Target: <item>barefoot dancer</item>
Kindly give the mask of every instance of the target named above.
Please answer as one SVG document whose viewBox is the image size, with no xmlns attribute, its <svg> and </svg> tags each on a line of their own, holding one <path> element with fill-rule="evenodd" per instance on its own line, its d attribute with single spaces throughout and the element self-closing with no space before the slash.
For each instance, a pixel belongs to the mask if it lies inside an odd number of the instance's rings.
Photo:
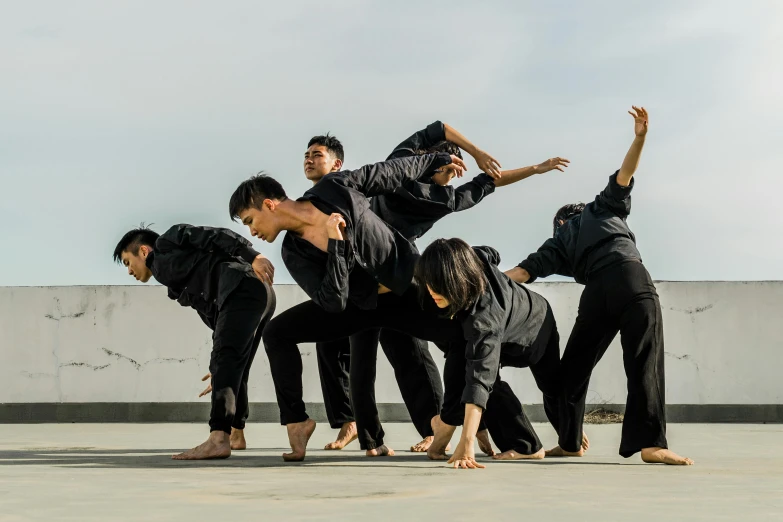
<svg viewBox="0 0 783 522">
<path fill-rule="evenodd" d="M 272 243 L 281 231 L 288 230 L 283 243 L 283 258 L 292 276 L 312 299 L 280 314 L 270 325 L 264 338 L 281 411 L 281 423 L 287 426 L 293 452 L 283 456 L 288 460 L 304 459 L 306 442 L 316 425 L 307 415 L 302 399 L 301 357 L 296 347 L 298 343 L 337 340 L 370 328 L 387 326 L 374 316 L 388 317 L 391 325 L 402 316 L 415 318 L 415 292 L 408 292 L 418 254 L 414 246 L 370 211 L 368 197 L 392 192 L 406 180 L 414 180 L 441 171 L 448 175 L 460 175 L 464 165 L 459 158 L 442 153 L 395 160 L 328 175 L 297 201 L 289 200 L 280 184 L 268 176 L 257 176 L 241 184 L 230 200 L 230 214 L 248 226 L 252 235 Z M 384 310 L 399 304 L 405 293 L 410 294 L 405 303 L 407 315 Z M 389 454 L 388 448 L 381 446 L 373 450 L 379 454 Z M 447 193 L 451 187 L 438 187 L 438 192 Z M 438 327 L 425 325 L 425 331 Z"/>
<path fill-rule="evenodd" d="M 357 436 L 351 409 L 352 402 L 360 420 L 359 438 L 362 449 L 369 450 L 383 445 L 383 434 L 374 397 L 374 385 L 378 338 L 393 368 L 404 400 L 414 424 L 424 440 L 411 447 L 411 451 L 427 451 L 432 441 L 431 419 L 440 411 L 443 395 L 440 376 L 426 342 L 391 329 L 363 331 L 347 339 L 317 344 L 319 369 L 328 417 L 333 428 L 342 427 L 337 440 L 324 449 L 341 449 Z M 387 159 L 400 158 L 436 152 L 444 152 L 461 157 L 460 147 L 472 155 L 481 169 L 500 179 L 482 173 L 454 190 L 453 200 L 435 200 L 423 198 L 420 194 L 428 192 L 431 181 L 399 188 L 395 193 L 376 196 L 371 200 L 372 210 L 388 224 L 399 231 L 412 243 L 430 229 L 436 221 L 450 213 L 469 209 L 495 190 L 496 186 L 508 185 L 534 174 L 565 167 L 568 161 L 557 157 L 537 166 L 502 172 L 496 160 L 473 144 L 449 125 L 436 121 L 400 143 Z M 333 136 L 317 136 L 310 141 L 305 157 L 305 175 L 316 183 L 328 173 L 339 171 L 343 161 L 343 147 Z M 482 449 L 489 454 L 492 450 L 485 432 L 482 432 Z M 441 185 L 449 182 L 437 173 L 434 179 Z M 351 400 L 347 389 L 350 382 Z"/>
<path fill-rule="evenodd" d="M 251 234 L 272 243 L 281 230 L 288 230 L 283 246 L 283 258 L 291 274 L 313 300 L 292 308 L 276 317 L 264 338 L 281 406 L 281 423 L 287 425 L 293 452 L 283 457 L 289 460 L 302 460 L 305 455 L 306 443 L 316 424 L 307 417 L 301 397 L 301 358 L 296 348 L 297 343 L 335 340 L 369 328 L 400 324 L 402 328 L 393 328 L 426 340 L 438 341 L 449 335 L 415 314 L 415 291 L 405 300 L 411 281 L 417 252 L 414 246 L 369 210 L 367 198 L 399 191 L 405 184 L 417 191 L 419 180 L 439 178 L 444 182 L 461 175 L 464 165 L 458 157 L 440 154 L 397 159 L 348 172 L 339 172 L 328 175 L 296 202 L 288 200 L 278 183 L 265 176 L 256 177 L 242 184 L 232 196 L 230 210 L 232 217 L 238 217 L 250 228 Z M 454 206 L 454 188 L 429 183 L 425 193 L 427 197 Z M 508 172 L 508 179 L 527 177 L 537 171 L 537 166 Z M 384 311 L 380 318 L 359 312 L 380 310 L 382 303 L 394 312 Z M 407 306 L 406 315 L 387 303 Z M 389 449 L 382 445 L 374 454 L 388 454 Z M 322 311 L 341 312 L 339 322 L 335 314 L 323 315 Z M 396 294 L 383 299 L 378 296 L 390 290 Z M 395 323 L 403 314 L 409 321 Z M 418 328 L 428 335 L 414 335 Z M 563 168 L 551 164 L 548 169 Z M 313 328 L 302 329 L 302 323 Z"/>
<path fill-rule="evenodd" d="M 648 114 L 644 108 L 634 107 L 635 138 L 619 170 L 611 176 L 607 187 L 588 205 L 568 205 L 560 209 L 554 219 L 554 235 L 517 267 L 506 272 L 514 280 L 523 283 L 553 274 L 571 276 L 584 285 L 577 318 L 561 361 L 562 377 L 565 393 L 565 411 L 560 414 L 559 446 L 547 453 L 553 456 L 580 456 L 585 402 L 591 373 L 616 334 L 620 333 L 628 385 L 628 394 L 619 453 L 626 458 L 640 451 L 644 462 L 689 465 L 694 462 L 669 451 L 666 439 L 663 328 L 659 299 L 654 284 L 643 264 L 632 233 L 626 222 L 631 209 L 631 190 L 648 128 Z"/>
<path fill-rule="evenodd" d="M 512 281 L 498 269 L 500 255 L 490 247 L 471 248 L 463 239 L 437 239 L 424 251 L 416 266 L 416 279 L 422 299 L 431 300 L 450 318 L 461 326 L 465 340 L 449 345 L 444 373 L 445 397 L 440 426 L 436 426 L 435 440 L 429 452 L 430 458 L 445 460 L 445 448 L 457 425 L 463 425 L 461 440 L 449 461 L 456 468 L 484 468 L 475 459 L 473 447 L 482 413 L 490 434 L 502 453 L 494 458 L 503 460 L 544 458 L 544 450 L 519 401 L 508 384 L 500 379 L 500 366 L 529 367 L 544 398 L 545 413 L 557 431 L 561 387 L 559 367 L 559 336 L 551 308 L 545 298 Z"/>
<path fill-rule="evenodd" d="M 324 446 L 328 450 L 340 450 L 358 437 L 361 449 L 369 456 L 379 456 L 378 448 L 384 445 L 384 433 L 379 419 L 375 398 L 375 384 L 377 353 L 379 338 L 385 354 L 394 370 L 401 394 L 414 424 L 424 440 L 411 448 L 418 448 L 426 443 L 425 451 L 432 439 L 431 420 L 439 412 L 442 402 L 442 385 L 439 372 L 426 343 L 396 331 L 371 329 L 334 341 L 316 343 L 319 372 L 327 417 L 332 428 L 340 430 L 336 440 Z M 344 148 L 337 138 L 328 135 L 313 137 L 308 144 L 304 160 L 305 176 L 315 184 L 328 174 L 340 170 L 344 159 Z M 377 199 L 391 196 L 378 196 Z"/>
<path fill-rule="evenodd" d="M 264 326 L 275 311 L 275 295 L 271 286 L 274 270 L 270 262 L 253 249 L 250 242 L 227 229 L 193 226 L 181 224 L 171 228 L 161 236 L 147 228 L 139 228 L 126 233 L 115 248 L 113 259 L 126 266 L 130 275 L 145 283 L 152 277 L 168 288 L 169 298 L 195 309 L 203 321 L 213 332 L 213 348 L 210 362 L 212 395 L 212 405 L 209 424 L 211 432 L 207 441 L 193 449 L 172 457 L 177 460 L 198 460 L 230 457 L 231 451 L 230 435 L 233 427 L 241 432 L 248 414 L 247 380 Z M 240 443 L 236 435 L 233 442 Z"/>
</svg>

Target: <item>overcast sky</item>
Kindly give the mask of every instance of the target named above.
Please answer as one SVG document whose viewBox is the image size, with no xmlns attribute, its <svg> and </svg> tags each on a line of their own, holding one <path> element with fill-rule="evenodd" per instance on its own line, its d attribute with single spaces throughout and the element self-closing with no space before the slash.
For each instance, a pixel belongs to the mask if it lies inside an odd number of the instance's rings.
<svg viewBox="0 0 783 522">
<path fill-rule="evenodd" d="M 552 214 L 562 203 L 591 200 L 619 165 L 633 137 L 630 104 L 644 105 L 650 112 L 650 129 L 636 183 L 631 223 L 646 264 L 655 279 L 684 280 L 779 279 L 783 258 L 780 163 L 783 158 L 783 58 L 783 7 L 774 1 L 636 2 L 624 0 L 598 2 L 340 1 L 322 2 L 2 1 L 0 12 L 0 285 L 128 284 L 133 282 L 110 256 L 121 234 L 141 221 L 154 222 L 159 233 L 177 222 L 225 227 L 248 233 L 228 219 L 228 199 L 238 183 L 262 169 L 277 177 L 294 198 L 308 188 L 300 161 L 309 137 L 331 130 L 346 147 L 346 169 L 383 159 L 400 140 L 437 119 L 451 124 L 509 168 L 532 164 L 559 154 L 573 161 L 568 172 L 539 176 L 500 190 L 476 209 L 444 219 L 420 242 L 423 248 L 432 238 L 460 236 L 472 244 L 490 244 L 501 252 L 504 268 L 516 264 L 550 235 Z M 280 260 L 281 235 L 276 244 L 254 244 L 278 266 L 276 282 L 292 282 Z"/>
</svg>

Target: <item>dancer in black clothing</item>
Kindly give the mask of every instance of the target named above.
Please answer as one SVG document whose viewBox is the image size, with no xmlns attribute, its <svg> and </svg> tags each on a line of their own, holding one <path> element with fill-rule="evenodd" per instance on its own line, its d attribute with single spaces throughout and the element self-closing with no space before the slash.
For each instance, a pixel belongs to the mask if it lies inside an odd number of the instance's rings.
<svg viewBox="0 0 783 522">
<path fill-rule="evenodd" d="M 500 366 L 529 367 L 543 396 L 545 412 L 553 427 L 558 431 L 558 415 L 561 390 L 559 363 L 559 337 L 553 313 L 546 299 L 510 279 L 497 268 L 500 258 L 498 252 L 490 247 L 471 247 L 461 239 L 436 239 L 422 254 L 416 266 L 416 280 L 422 300 L 433 301 L 443 311 L 443 315 L 459 325 L 464 337 L 462 343 L 452 343 L 447 351 L 444 371 L 445 397 L 440 424 L 435 426 L 435 441 L 428 453 L 432 459 L 445 459 L 446 446 L 457 425 L 463 425 L 460 441 L 449 461 L 456 468 L 484 468 L 476 461 L 473 447 L 482 414 L 491 436 L 502 453 L 494 458 L 506 460 L 544 458 L 545 452 L 519 401 L 508 384 L 500 379 Z"/>
<path fill-rule="evenodd" d="M 380 454 L 375 449 L 383 446 L 383 433 L 374 400 L 374 386 L 378 339 L 393 368 L 404 400 L 415 426 L 425 439 L 411 447 L 411 451 L 427 451 L 433 439 L 431 421 L 440 409 L 442 401 L 442 390 L 439 373 L 425 342 L 400 332 L 388 329 L 382 331 L 370 330 L 359 333 L 351 338 L 317 344 L 319 370 L 328 418 L 333 428 L 341 428 L 336 441 L 327 445 L 325 449 L 341 449 L 357 436 L 351 403 L 358 403 L 356 410 L 363 413 L 358 434 L 361 446 L 370 456 Z M 566 167 L 568 160 L 555 157 L 539 165 L 504 171 L 493 157 L 478 148 L 451 126 L 437 121 L 400 142 L 387 159 L 400 158 L 434 152 L 445 152 L 461 157 L 460 148 L 472 155 L 481 169 L 492 174 L 481 173 L 472 180 L 453 189 L 433 187 L 435 183 L 445 185 L 451 180 L 447 172 L 434 174 L 431 178 L 406 182 L 393 193 L 376 196 L 371 201 L 371 209 L 388 224 L 412 242 L 429 230 L 438 219 L 453 212 L 467 210 L 480 202 L 498 186 L 508 185 L 532 175 Z M 314 137 L 308 145 L 304 164 L 306 177 L 316 183 L 326 175 L 340 170 L 344 157 L 343 147 L 335 137 L 326 135 Z M 485 429 L 478 436 L 480 446 L 486 454 L 494 453 Z"/>
<path fill-rule="evenodd" d="M 213 348 L 210 361 L 211 385 L 214 390 L 209 424 L 211 433 L 206 442 L 173 458 L 177 460 L 198 460 L 230 457 L 233 443 L 238 442 L 248 416 L 248 376 L 265 325 L 274 313 L 275 295 L 270 284 L 274 269 L 269 261 L 253 249 L 251 243 L 228 229 L 202 227 L 180 224 L 172 227 L 161 236 L 148 228 L 134 229 L 125 234 L 114 250 L 113 259 L 127 267 L 129 275 L 146 284 L 152 277 L 168 288 L 168 296 L 182 305 L 194 308 L 202 320 L 213 332 Z"/>
<path fill-rule="evenodd" d="M 554 219 L 554 234 L 537 251 L 506 273 L 517 282 L 524 283 L 553 274 L 569 275 L 585 286 L 581 297 L 577 319 L 563 354 L 561 365 L 564 394 L 564 406 L 560 413 L 559 446 L 548 452 L 549 456 L 582 456 L 581 440 L 586 396 L 591 373 L 615 336 L 620 332 L 628 393 L 619 454 L 627 458 L 640 451 L 643 462 L 689 465 L 694 462 L 669 450 L 666 435 L 663 328 L 660 303 L 653 281 L 645 268 L 626 220 L 631 210 L 631 190 L 648 128 L 648 115 L 646 109 L 633 106 L 635 138 L 619 170 L 610 176 L 608 186 L 588 205 L 568 205 L 560 209 Z"/>
</svg>

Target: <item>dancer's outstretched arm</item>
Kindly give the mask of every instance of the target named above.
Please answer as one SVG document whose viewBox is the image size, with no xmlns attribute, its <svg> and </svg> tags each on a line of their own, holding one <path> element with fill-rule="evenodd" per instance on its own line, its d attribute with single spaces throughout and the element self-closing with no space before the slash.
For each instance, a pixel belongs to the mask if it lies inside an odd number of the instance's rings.
<svg viewBox="0 0 783 522">
<path fill-rule="evenodd" d="M 625 187 L 629 186 L 632 178 L 638 166 L 642 150 L 644 145 L 648 127 L 648 114 L 645 108 L 633 106 L 633 111 L 628 111 L 634 118 L 635 123 L 634 127 L 635 137 L 627 153 L 617 176 L 617 181 L 618 185 Z"/>
<path fill-rule="evenodd" d="M 501 175 L 499 179 L 494 179 L 494 184 L 498 187 L 512 184 L 537 174 L 542 174 L 554 170 L 562 171 L 569 166 L 570 160 L 559 157 L 554 157 L 536 165 L 524 167 L 517 169 L 501 171 Z"/>
</svg>

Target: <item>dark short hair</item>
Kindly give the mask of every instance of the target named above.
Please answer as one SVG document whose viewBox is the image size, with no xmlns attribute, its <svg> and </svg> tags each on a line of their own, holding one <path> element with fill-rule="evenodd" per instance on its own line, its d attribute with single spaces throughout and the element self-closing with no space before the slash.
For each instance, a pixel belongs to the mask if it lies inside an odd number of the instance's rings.
<svg viewBox="0 0 783 522">
<path fill-rule="evenodd" d="M 241 212 L 245 210 L 261 204 L 266 199 L 278 200 L 282 201 L 287 199 L 286 194 L 281 184 L 273 178 L 263 173 L 260 173 L 241 183 L 231 196 L 229 204 L 229 213 L 232 220 L 238 219 Z"/>
<path fill-rule="evenodd" d="M 457 238 L 450 239 L 437 239 L 426 248 L 418 260 L 415 269 L 415 275 L 418 285 L 419 296 L 422 301 L 431 300 L 427 287 L 428 286 L 436 293 L 441 295 L 449 301 L 450 305 L 445 311 L 448 316 L 452 316 L 456 313 L 469 307 L 478 300 L 485 290 L 486 284 L 482 262 L 472 248 L 464 240 Z"/>
<path fill-rule="evenodd" d="M 454 155 L 462 159 L 462 154 L 460 149 L 455 143 L 448 141 L 444 140 L 444 141 L 439 142 L 428 148 L 424 149 L 416 149 L 412 152 L 417 155 L 421 155 L 442 152 L 452 155 Z"/>
<path fill-rule="evenodd" d="M 128 252 L 133 255 L 138 255 L 139 250 L 142 245 L 148 246 L 154 249 L 155 244 L 159 236 L 159 234 L 152 230 L 143 223 L 139 227 L 128 232 L 124 235 L 115 248 L 113 255 L 113 260 L 118 263 L 122 263 L 122 252 Z"/>
<path fill-rule="evenodd" d="M 560 220 L 564 223 L 573 217 L 582 213 L 585 207 L 585 203 L 566 204 L 558 210 L 553 219 L 553 235 L 555 234 L 561 225 Z"/>
<path fill-rule="evenodd" d="M 325 135 L 314 136 L 308 143 L 307 147 L 309 148 L 314 145 L 318 145 L 326 147 L 331 154 L 342 161 L 344 161 L 344 149 L 342 143 L 334 135 L 333 137 L 328 133 Z"/>
</svg>

